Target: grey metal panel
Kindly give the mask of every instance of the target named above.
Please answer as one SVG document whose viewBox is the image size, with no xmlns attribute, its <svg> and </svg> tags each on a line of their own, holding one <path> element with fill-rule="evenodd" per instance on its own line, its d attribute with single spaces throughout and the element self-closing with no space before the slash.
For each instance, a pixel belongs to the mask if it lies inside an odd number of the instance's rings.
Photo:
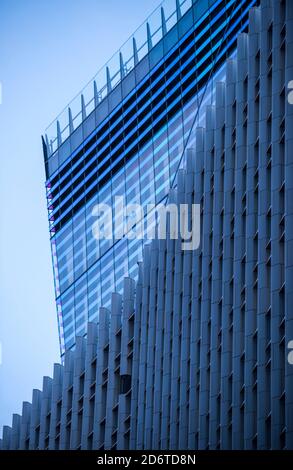
<svg viewBox="0 0 293 470">
<path fill-rule="evenodd" d="M 165 298 L 166 294 L 165 289 L 166 252 L 166 240 L 158 240 L 158 267 L 157 284 L 157 307 L 156 330 L 155 360 L 154 365 L 154 393 L 153 416 L 152 442 L 151 449 L 160 449 L 161 421 L 162 391 L 162 381 L 163 371 L 162 366 L 163 358 L 164 330 L 163 330 L 165 314 Z"/>
<path fill-rule="evenodd" d="M 222 357 L 225 365 L 221 369 L 221 399 L 220 412 L 222 417 L 221 438 L 224 448 L 232 447 L 232 436 L 237 428 L 235 420 L 232 421 L 232 383 L 231 379 L 232 373 L 233 343 L 233 331 L 231 327 L 233 320 L 233 287 L 231 284 L 233 273 L 234 239 L 233 235 L 234 227 L 234 193 L 233 193 L 235 173 L 235 152 L 233 132 L 235 127 L 236 119 L 234 108 L 236 93 L 236 60 L 230 60 L 227 62 L 225 94 L 225 127 L 224 132 L 225 148 L 224 161 L 223 204 L 224 208 L 223 225 L 223 262 L 222 285 Z"/>
<path fill-rule="evenodd" d="M 202 225 L 202 257 L 201 308 L 201 344 L 199 384 L 199 432 L 198 449 L 207 449 L 209 436 L 208 432 L 209 428 L 209 395 L 210 373 L 210 325 L 211 283 L 210 273 L 212 250 L 212 225 L 213 201 L 211 189 L 214 160 L 213 156 L 214 148 L 215 107 L 209 105 L 206 110 L 206 128 L 204 150 L 204 167 L 203 208 L 204 206 Z"/>
<path fill-rule="evenodd" d="M 193 252 L 189 250 L 183 253 L 182 293 L 182 321 L 180 353 L 180 372 L 179 411 L 178 422 L 180 423 L 178 433 L 178 449 L 185 449 L 188 441 L 189 412 L 187 405 L 190 401 L 189 379 L 190 375 L 190 362 L 191 322 L 191 307 L 192 285 L 192 258 Z M 195 204 L 194 195 L 194 173 L 195 151 L 189 148 L 186 155 L 186 165 L 185 186 L 184 203 L 188 204 L 189 212 L 189 219 L 191 222 L 191 212 L 192 204 Z"/>
<path fill-rule="evenodd" d="M 98 339 L 97 350 L 96 380 L 95 410 L 94 413 L 93 438 L 93 448 L 98 449 L 104 445 L 105 433 L 106 400 L 108 376 L 107 378 L 108 368 L 108 353 L 109 333 L 109 322 L 110 312 L 104 308 L 100 308 L 99 311 Z"/>
<path fill-rule="evenodd" d="M 147 314 L 148 318 L 148 332 L 146 349 L 146 374 L 145 397 L 145 405 L 144 444 L 144 448 L 152 448 L 153 417 L 154 410 L 153 412 L 154 397 L 153 393 L 154 389 L 154 367 L 155 363 L 156 337 L 156 323 L 157 307 L 156 302 L 158 283 L 157 275 L 158 265 L 158 256 L 159 240 L 153 240 L 150 246 L 149 287 L 149 298 L 148 305 L 149 305 Z"/>
<path fill-rule="evenodd" d="M 292 144 L 293 146 L 292 132 L 293 106 L 289 104 L 285 92 L 285 112 L 286 116 L 285 127 L 285 211 L 286 215 L 285 226 L 285 315 L 286 322 L 285 327 L 285 348 L 293 338 L 293 319 L 292 304 L 293 298 L 292 294 L 293 290 L 293 278 L 292 259 L 290 255 L 290 250 L 292 254 L 293 224 L 293 212 L 292 201 L 293 193 L 292 189 L 293 185 L 293 168 L 292 163 L 293 155 Z M 286 448 L 293 449 L 293 368 L 286 360 L 285 373 L 285 387 L 286 393 L 285 397 L 286 435 Z M 285 64 L 286 68 L 284 80 L 286 86 L 293 76 L 292 58 L 293 36 L 293 7 L 292 2 L 288 1 L 281 5 L 287 10 L 283 12 L 286 24 L 286 39 Z"/>
<path fill-rule="evenodd" d="M 51 414 L 50 426 L 49 435 L 49 450 L 58 450 L 59 446 L 59 439 L 58 435 L 60 435 L 61 403 L 62 393 L 63 373 L 64 367 L 60 364 L 54 364 L 52 391 Z"/>
<path fill-rule="evenodd" d="M 20 434 L 21 420 L 21 416 L 18 414 L 13 414 L 12 424 L 11 439 L 11 446 L 10 444 L 11 449 L 15 449 L 18 450 L 20 445 Z"/>
<path fill-rule="evenodd" d="M 139 263 L 138 270 L 138 280 L 136 286 L 135 313 L 134 333 L 133 352 L 132 375 L 132 386 L 131 407 L 130 430 L 130 449 L 136 449 L 137 429 L 137 410 L 138 388 L 139 366 L 140 344 L 141 313 L 142 297 L 142 263 Z"/>
<path fill-rule="evenodd" d="M 85 375 L 84 379 L 83 402 L 83 408 L 81 438 L 80 444 L 82 449 L 88 449 L 92 447 L 91 438 L 93 434 L 93 425 L 94 405 L 93 388 L 95 391 L 96 369 L 97 343 L 98 331 L 98 326 L 94 323 L 88 323 L 85 357 Z"/>
<path fill-rule="evenodd" d="M 271 124 L 267 119 L 270 111 L 270 101 L 262 99 L 270 94 L 269 86 L 268 73 L 269 63 L 268 58 L 270 53 L 268 39 L 268 29 L 272 19 L 272 10 L 270 6 L 261 10 L 261 19 L 260 46 L 262 53 L 260 57 L 260 109 L 259 132 L 259 189 L 258 212 L 258 275 L 257 308 L 258 311 L 257 320 L 257 433 L 258 449 L 264 449 L 271 446 L 270 428 L 266 425 L 270 407 L 270 387 L 268 383 L 271 364 L 267 364 L 266 345 L 267 347 L 266 326 L 268 312 L 270 305 L 270 264 L 268 264 L 268 254 L 267 245 L 270 240 L 270 222 L 268 213 L 271 203 L 271 194 L 268 188 L 271 178 L 270 169 L 267 165 L 268 156 L 267 151 L 270 142 Z"/>
<path fill-rule="evenodd" d="M 163 449 L 169 448 L 169 433 L 170 411 L 171 393 L 170 395 L 171 381 L 171 352 L 172 330 L 172 317 L 173 313 L 172 296 L 174 285 L 173 273 L 174 267 L 174 261 L 175 241 L 170 239 L 168 235 L 170 232 L 170 228 L 167 224 L 166 258 L 166 280 L 165 282 L 166 296 L 164 326 L 164 336 L 163 359 L 162 369 L 163 373 L 162 384 L 161 419 L 161 437 L 160 448 Z M 169 195 L 169 202 L 174 204 L 175 200 L 173 190 Z"/>
<path fill-rule="evenodd" d="M 73 385 L 73 370 L 74 354 L 72 351 L 68 350 L 65 355 L 64 366 L 64 371 L 62 387 L 62 404 L 61 408 L 60 431 L 60 437 L 59 450 L 70 449 L 70 428 L 72 407 Z"/>
<path fill-rule="evenodd" d="M 31 407 L 32 407 L 31 403 L 27 402 L 23 402 L 22 409 L 22 415 L 20 431 L 20 449 L 23 450 L 27 450 L 28 448 L 29 432 L 30 428 L 31 412 Z"/>
<path fill-rule="evenodd" d="M 3 426 L 2 446 L 2 449 L 5 450 L 11 450 L 11 446 L 12 428 L 9 426 Z"/>
<path fill-rule="evenodd" d="M 75 449 L 79 448 L 80 444 L 81 432 L 82 424 L 83 404 L 84 394 L 85 372 L 85 338 L 81 337 L 76 337 L 76 348 L 74 354 L 73 388 L 72 397 L 71 427 L 70 428 L 70 448 Z"/>
<path fill-rule="evenodd" d="M 192 257 L 192 282 L 191 305 L 191 328 L 190 351 L 190 368 L 189 381 L 190 385 L 189 400 L 189 416 L 188 439 L 188 449 L 198 449 L 199 409 L 199 390 L 201 343 L 201 294 L 202 272 L 202 213 L 201 215 L 201 242 L 200 253 L 193 252 Z M 203 183 L 204 185 L 204 128 L 196 128 L 196 135 L 195 161 L 194 168 L 195 173 L 194 178 L 194 202 L 202 205 Z"/>
<path fill-rule="evenodd" d="M 122 299 L 121 295 L 117 293 L 113 293 L 112 295 L 110 323 L 109 344 L 108 376 L 108 378 L 106 405 L 105 438 L 105 449 L 110 449 L 115 447 L 117 439 L 117 423 L 116 408 L 118 404 L 118 398 L 120 382 L 118 377 L 119 373 L 120 359 L 118 356 L 120 353 L 121 317 L 122 307 Z M 119 337 L 118 334 L 118 330 L 120 330 Z"/>
<path fill-rule="evenodd" d="M 132 348 L 133 342 L 134 310 L 135 282 L 130 278 L 124 278 L 123 301 L 122 322 L 121 329 L 121 347 L 120 370 L 120 380 L 126 377 L 131 378 L 133 353 Z M 117 440 L 117 449 L 129 449 L 129 443 L 130 410 L 131 404 L 131 387 L 129 390 L 119 389 L 118 406 Z"/>
<path fill-rule="evenodd" d="M 37 389 L 33 389 L 32 400 L 31 416 L 29 436 L 29 450 L 39 449 L 40 424 L 41 401 L 42 399 L 42 392 Z"/>
<path fill-rule="evenodd" d="M 49 435 L 51 414 L 52 400 L 52 384 L 53 380 L 49 377 L 44 377 L 43 382 L 41 407 L 40 416 L 40 430 L 39 445 L 39 449 L 46 449 L 49 444 Z"/>
<path fill-rule="evenodd" d="M 137 449 L 142 449 L 144 445 L 145 408 L 146 381 L 147 361 L 147 351 L 148 329 L 148 319 L 149 297 L 149 287 L 150 265 L 150 244 L 144 247 L 143 277 L 142 292 L 141 323 L 140 334 L 139 374 L 138 377 L 138 400 L 137 407 L 138 405 L 137 424 L 137 438 L 136 445 Z"/>
</svg>

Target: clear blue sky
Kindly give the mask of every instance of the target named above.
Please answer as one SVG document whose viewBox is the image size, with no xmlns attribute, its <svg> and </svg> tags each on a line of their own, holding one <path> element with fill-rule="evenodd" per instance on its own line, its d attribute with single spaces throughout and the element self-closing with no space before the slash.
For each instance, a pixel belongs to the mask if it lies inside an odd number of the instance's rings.
<svg viewBox="0 0 293 470">
<path fill-rule="evenodd" d="M 42 387 L 42 375 L 52 375 L 52 364 L 59 360 L 59 351 L 52 271 L 44 183 L 45 178 L 40 137 L 46 127 L 131 34 L 159 4 L 161 0 L 0 0 L 0 79 L 3 99 L 0 108 L 0 198 L 1 203 L 0 242 L 0 342 L 2 346 L 2 363 L 0 367 L 0 433 L 3 424 L 10 424 L 13 411 L 20 413 L 23 400 L 31 400 L 32 389 Z"/>
</svg>

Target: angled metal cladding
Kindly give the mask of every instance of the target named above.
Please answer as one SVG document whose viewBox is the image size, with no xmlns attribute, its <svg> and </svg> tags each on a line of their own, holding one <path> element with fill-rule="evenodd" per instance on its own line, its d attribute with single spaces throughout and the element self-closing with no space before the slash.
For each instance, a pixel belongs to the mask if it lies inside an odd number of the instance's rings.
<svg viewBox="0 0 293 470">
<path fill-rule="evenodd" d="M 293 2 L 262 0 L 260 8 L 251 9 L 249 33 L 239 36 L 237 59 L 227 61 L 227 83 L 217 83 L 216 106 L 206 108 L 206 129 L 196 129 L 196 149 L 188 149 L 186 169 L 179 172 L 177 190 L 170 195 L 176 203 L 201 203 L 201 249 L 182 252 L 180 240 L 157 240 L 146 246 L 137 284 L 129 278 L 125 279 L 123 296 L 113 293 L 111 311 L 101 307 L 98 325 L 89 323 L 87 339 L 78 338 L 75 352 L 67 351 L 64 366 L 55 365 L 53 379 L 44 378 L 43 391 L 34 390 L 32 404 L 24 403 L 22 416 L 14 415 L 12 427 L 4 427 L 1 449 L 187 449 L 293 449 L 293 367 L 287 363 L 287 344 L 293 337 L 293 260 L 292 256 L 293 234 L 293 107 L 288 104 L 286 85 L 293 77 Z"/>
</svg>

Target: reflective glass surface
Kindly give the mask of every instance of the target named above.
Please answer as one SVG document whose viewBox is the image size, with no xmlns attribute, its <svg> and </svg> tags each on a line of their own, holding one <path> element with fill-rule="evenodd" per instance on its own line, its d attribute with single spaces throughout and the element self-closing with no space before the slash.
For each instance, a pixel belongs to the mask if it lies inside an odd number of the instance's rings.
<svg viewBox="0 0 293 470">
<path fill-rule="evenodd" d="M 147 76 L 133 87 L 125 100 L 121 100 L 120 108 L 115 108 L 71 154 L 64 162 L 58 164 L 56 170 L 52 171 L 54 163 L 53 156 L 49 163 L 52 167 L 46 171 L 50 176 L 47 181 L 47 193 L 61 352 L 74 346 L 76 335 L 84 335 L 87 321 L 98 321 L 98 309 L 101 305 L 109 307 L 112 291 L 121 292 L 124 276 L 136 277 L 145 239 L 97 240 L 93 234 L 93 225 L 96 219 L 92 214 L 93 208 L 100 202 L 114 207 L 114 196 L 123 196 L 126 204 L 138 203 L 144 206 L 164 202 L 172 185 L 176 184 L 176 175 L 179 167 L 184 165 L 184 153 L 187 143 L 189 147 L 194 145 L 194 129 L 198 126 L 204 126 L 205 106 L 214 102 L 215 82 L 225 80 L 225 59 L 232 54 L 236 44 L 237 35 L 247 27 L 248 11 L 255 1 L 230 1 L 214 2 L 199 29 L 192 23 L 178 32 L 173 48 L 157 64 Z M 191 21 L 186 12 L 186 22 Z"/>
</svg>

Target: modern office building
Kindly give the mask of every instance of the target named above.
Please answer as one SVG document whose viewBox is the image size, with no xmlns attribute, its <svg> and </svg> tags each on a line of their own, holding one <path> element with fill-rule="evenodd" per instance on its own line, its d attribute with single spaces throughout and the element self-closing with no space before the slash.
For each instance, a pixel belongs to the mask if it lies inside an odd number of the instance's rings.
<svg viewBox="0 0 293 470">
<path fill-rule="evenodd" d="M 110 309 L 100 307 L 98 323 L 89 323 L 87 338 L 78 337 L 75 350 L 66 352 L 64 365 L 55 365 L 53 379 L 45 377 L 43 391 L 34 390 L 32 404 L 24 403 L 22 416 L 14 415 L 12 428 L 5 426 L 1 448 L 63 449 L 293 449 L 293 367 L 288 360 L 288 344 L 293 338 L 293 256 L 293 105 L 289 103 L 287 85 L 293 76 L 293 2 L 286 0 L 261 0 L 260 7 L 250 9 L 248 33 L 239 34 L 236 55 L 226 62 L 225 81 L 217 82 L 215 104 L 206 107 L 204 127 L 196 127 L 194 148 L 188 149 L 184 168 L 179 170 L 176 189 L 171 191 L 172 203 L 201 203 L 201 245 L 197 251 L 182 251 L 180 239 L 154 240 L 144 248 L 143 261 L 139 265 L 138 280 L 124 279 L 123 295 L 112 293 Z"/>
<path fill-rule="evenodd" d="M 47 181 L 46 183 L 60 342 L 62 356 L 66 349 L 74 347 L 76 335 L 84 335 L 88 321 L 98 321 L 98 306 L 109 307 L 112 291 L 121 292 L 124 275 L 136 279 L 144 240 L 123 238 L 119 240 L 111 239 L 96 240 L 91 232 L 96 219 L 92 208 L 101 203 L 113 205 L 115 196 L 123 196 L 126 204 L 138 203 L 144 206 L 164 202 L 171 187 L 176 185 L 176 175 L 179 167 L 183 165 L 185 147 L 194 143 L 193 126 L 203 124 L 205 105 L 214 103 L 214 82 L 224 80 L 226 59 L 234 53 L 238 35 L 247 30 L 249 9 L 259 2 L 255 0 L 166 0 L 162 5 L 112 59 L 97 76 L 93 84 L 85 89 L 81 97 L 81 106 L 77 113 L 73 109 L 76 102 L 71 103 L 64 121 L 64 113 L 52 125 L 43 141 Z"/>
</svg>

